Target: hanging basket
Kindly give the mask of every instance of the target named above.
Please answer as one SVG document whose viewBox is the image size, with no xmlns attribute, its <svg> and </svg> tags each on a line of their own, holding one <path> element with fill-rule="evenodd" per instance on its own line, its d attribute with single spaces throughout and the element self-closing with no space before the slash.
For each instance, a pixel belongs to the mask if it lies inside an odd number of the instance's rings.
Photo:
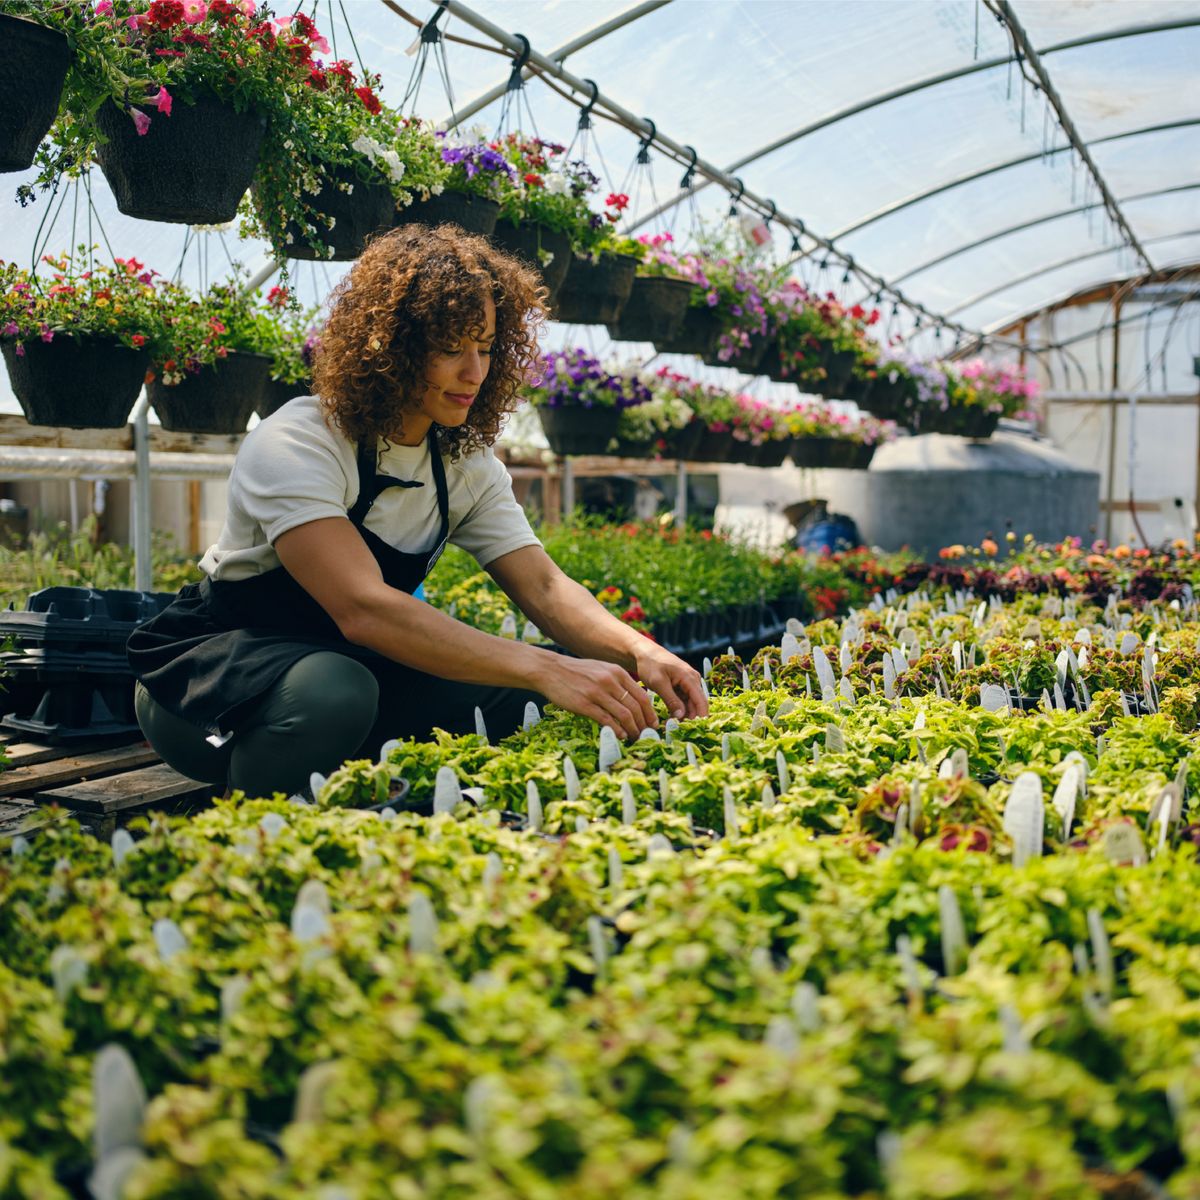
<svg viewBox="0 0 1200 1200">
<path fill-rule="evenodd" d="M 494 241 L 501 249 L 535 267 L 541 275 L 548 292 L 548 302 L 552 307 L 572 265 L 571 243 L 568 235 L 537 222 L 523 222 L 516 226 L 508 221 L 499 221 L 492 236 Z"/>
<path fill-rule="evenodd" d="M 978 407 L 973 406 L 954 409 L 950 409 L 946 415 L 954 417 L 950 428 L 944 431 L 968 438 L 977 439 L 988 439 L 997 429 L 1001 416 L 1000 412 L 991 412 Z"/>
<path fill-rule="evenodd" d="M 882 419 L 901 419 L 906 413 L 907 385 L 903 378 L 892 379 L 878 375 L 869 381 L 861 398 L 857 400 L 859 407 Z"/>
<path fill-rule="evenodd" d="M 39 144 L 55 119 L 70 58 L 68 42 L 62 33 L 29 20 L 0 14 L 0 44 L 5 48 L 0 60 L 0 172 L 21 171 L 32 165 Z"/>
<path fill-rule="evenodd" d="M 768 440 L 755 448 L 756 453 L 752 457 L 753 465 L 766 468 L 776 468 L 782 466 L 789 455 L 792 439 L 788 438 Z"/>
<path fill-rule="evenodd" d="M 306 201 L 309 222 L 316 229 L 316 239 L 331 248 L 327 255 L 314 249 L 298 223 L 290 221 L 285 228 L 284 239 L 288 246 L 287 253 L 293 259 L 309 261 L 349 261 L 359 257 L 370 237 L 393 226 L 395 203 L 390 188 L 382 182 L 364 182 L 351 168 L 335 167 L 329 169 L 320 191 Z M 345 186 L 351 187 L 350 192 L 341 189 Z"/>
<path fill-rule="evenodd" d="M 105 338 L 77 338 L 60 334 L 48 343 L 33 338 L 24 344 L 24 355 L 17 355 L 15 342 L 7 339 L 0 343 L 14 393 L 29 424 L 73 428 L 120 428 L 126 424 L 149 365 L 146 353 Z"/>
<path fill-rule="evenodd" d="M 690 457 L 693 461 L 711 463 L 722 463 L 736 461 L 733 457 L 735 442 L 730 431 L 715 431 L 705 426 L 701 435 L 697 438 Z"/>
<path fill-rule="evenodd" d="M 673 457 L 685 461 L 693 459 L 707 431 L 707 427 L 701 419 L 694 418 L 688 425 L 667 437 L 668 448 L 664 453 L 664 457 Z"/>
<path fill-rule="evenodd" d="M 707 365 L 731 368 L 745 374 L 754 374 L 770 346 L 770 341 L 764 337 L 751 337 L 749 346 L 737 349 L 733 355 L 725 359 L 719 358 L 719 348 L 715 348 L 702 358 Z"/>
<path fill-rule="evenodd" d="M 874 455 L 876 447 L 843 438 L 821 437 L 798 437 L 791 440 L 789 451 L 793 463 L 800 468 L 851 469 L 867 469 Z"/>
<path fill-rule="evenodd" d="M 824 395 L 828 398 L 841 398 L 852 375 L 857 356 L 853 351 L 840 351 L 828 349 L 825 356 L 826 379 L 822 389 Z"/>
<path fill-rule="evenodd" d="M 595 261 L 575 258 L 555 301 L 553 319 L 561 323 L 599 325 L 616 322 L 631 294 L 638 260 L 630 255 L 602 255 Z"/>
<path fill-rule="evenodd" d="M 271 363 L 270 356 L 233 351 L 228 357 L 187 376 L 176 386 L 165 386 L 158 377 L 147 385 L 148 396 L 163 427 L 167 431 L 209 434 L 235 434 L 243 432 L 251 414 L 261 400 L 263 387 L 268 380 Z"/>
<path fill-rule="evenodd" d="M 129 114 L 109 100 L 96 112 L 97 124 L 105 140 L 96 146 L 96 157 L 123 214 L 141 219 L 190 224 L 219 224 L 232 220 L 256 170 L 266 119 L 252 111 L 238 112 L 233 106 L 209 94 L 199 96 L 194 106 L 177 99 L 169 117 L 154 112 L 147 133 L 139 135 Z"/>
<path fill-rule="evenodd" d="M 655 340 L 655 349 L 660 353 L 692 354 L 702 358 L 707 354 L 715 352 L 722 330 L 720 318 L 715 309 L 704 306 L 689 305 L 676 332 L 671 336 Z"/>
<path fill-rule="evenodd" d="M 688 308 L 692 284 L 685 280 L 659 276 L 636 276 L 630 295 L 617 321 L 608 325 L 609 335 L 616 340 L 651 342 L 668 339 L 679 330 Z"/>
<path fill-rule="evenodd" d="M 447 223 L 456 225 L 468 233 L 490 236 L 495 229 L 500 212 L 500 206 L 498 202 L 468 193 L 453 191 L 444 191 L 440 194 L 424 200 L 414 198 L 409 206 L 396 211 L 393 223 L 395 228 L 418 223 L 432 227 Z"/>
<path fill-rule="evenodd" d="M 615 438 L 619 415 L 616 407 L 602 407 L 563 406 L 557 407 L 539 406 L 537 411 L 551 449 L 558 455 L 602 455 L 607 453 L 610 442 Z"/>
<path fill-rule="evenodd" d="M 290 383 L 268 378 L 262 388 L 259 400 L 254 409 L 260 418 L 267 418 L 294 397 L 312 395 L 312 380 L 306 380 Z"/>
</svg>

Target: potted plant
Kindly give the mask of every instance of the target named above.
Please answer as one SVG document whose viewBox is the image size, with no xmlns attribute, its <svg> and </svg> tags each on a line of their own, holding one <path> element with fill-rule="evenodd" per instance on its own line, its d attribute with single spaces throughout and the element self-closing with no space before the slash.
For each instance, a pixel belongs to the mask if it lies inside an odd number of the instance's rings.
<svg viewBox="0 0 1200 1200">
<path fill-rule="evenodd" d="M 478 129 L 463 133 L 436 131 L 416 118 L 402 121 L 398 131 L 401 155 L 408 166 L 406 185 L 410 198 L 408 203 L 399 205 L 393 221 L 396 226 L 415 223 L 433 226 L 443 223 L 453 223 L 468 232 L 488 236 L 493 233 L 501 210 L 501 197 L 516 187 L 516 170 L 506 157 L 488 141 Z"/>
<path fill-rule="evenodd" d="M 211 288 L 203 297 L 191 297 L 181 288 L 171 289 L 168 320 L 171 340 L 147 380 L 148 396 L 165 430 L 210 434 L 233 434 L 243 432 L 250 415 L 261 401 L 263 389 L 269 379 L 276 336 L 273 319 L 256 304 L 254 295 L 245 291 L 237 280 Z"/>
<path fill-rule="evenodd" d="M 704 427 L 696 418 L 693 410 L 677 389 L 676 382 L 685 380 L 684 376 L 675 376 L 666 368 L 661 368 L 658 374 L 648 381 L 651 397 L 643 403 L 620 410 L 615 453 L 629 457 L 660 458 L 687 458 Z M 694 429 L 695 437 L 686 436 Z"/>
<path fill-rule="evenodd" d="M 85 428 L 117 428 L 126 424 L 154 351 L 162 346 L 166 331 L 154 274 L 135 259 L 116 259 L 112 265 L 88 264 L 87 247 L 80 246 L 75 260 L 68 256 L 44 257 L 50 278 L 33 275 L 10 264 L 0 264 L 0 344 L 15 394 L 30 424 Z"/>
<path fill-rule="evenodd" d="M 772 287 L 771 271 L 741 253 L 727 251 L 715 241 L 712 250 L 703 257 L 704 276 L 707 287 L 705 299 L 716 296 L 712 309 L 721 322 L 721 331 L 715 346 L 701 357 L 709 365 L 729 367 L 747 374 L 755 374 L 769 347 L 772 324 L 768 298 Z"/>
<path fill-rule="evenodd" d="M 514 133 L 494 144 L 515 167 L 516 186 L 501 195 L 501 213 L 492 238 L 504 249 L 536 266 L 542 274 L 551 307 L 570 269 L 573 246 L 584 237 L 592 218 L 586 199 L 600 182 L 582 161 L 566 162 L 564 146 Z"/>
<path fill-rule="evenodd" d="M 611 324 L 618 320 L 631 294 L 642 247 L 632 239 L 615 237 L 610 231 L 628 202 L 628 195 L 613 193 L 608 196 L 604 215 L 593 214 L 589 234 L 575 254 L 571 268 L 557 296 L 554 309 L 554 319 L 563 324 Z"/>
<path fill-rule="evenodd" d="M 45 18 L 54 16 L 41 3 L 9 1 L 0 15 L 0 42 L 4 47 L 4 62 L 0 69 L 0 172 L 25 170 L 33 164 L 39 144 L 51 126 L 57 114 L 70 59 L 69 41 L 63 30 L 52 28 Z"/>
<path fill-rule="evenodd" d="M 128 0 L 102 0 L 93 8 L 82 5 L 45 6 L 45 15 L 63 23 L 76 51 L 67 78 L 61 115 L 50 133 L 54 146 L 43 154 L 39 185 L 47 185 L 64 170 L 79 171 L 98 161 L 124 214 L 146 219 L 205 224 L 229 222 L 253 178 L 265 140 L 284 141 L 293 115 L 289 93 L 308 77 L 313 52 L 328 48 L 310 20 L 299 16 L 280 23 L 257 19 L 254 0 L 153 0 L 148 6 Z"/>
<path fill-rule="evenodd" d="M 538 374 L 526 393 L 536 408 L 551 449 L 558 455 L 604 454 L 616 434 L 621 410 L 644 403 L 651 398 L 649 389 L 633 369 L 610 369 L 582 348 L 543 355 Z"/>
<path fill-rule="evenodd" d="M 796 467 L 864 469 L 869 465 L 878 443 L 894 435 L 894 427 L 869 418 L 856 419 L 834 411 L 827 405 L 814 402 L 801 402 L 784 411 L 783 424 L 790 438 L 788 452 Z"/>
<path fill-rule="evenodd" d="M 644 248 L 629 297 L 622 309 L 618 320 L 608 325 L 609 335 L 616 340 L 654 342 L 672 337 L 681 326 L 692 292 L 692 284 L 686 275 L 686 269 L 674 251 L 672 236 L 668 233 L 653 235 L 642 235 L 638 240 Z"/>
<path fill-rule="evenodd" d="M 303 310 L 292 303 L 289 291 L 285 286 L 271 287 L 266 299 L 266 313 L 272 320 L 273 343 L 269 347 L 272 359 L 269 378 L 263 387 L 255 410 L 261 418 L 266 418 L 294 397 L 312 394 L 312 363 L 319 343 L 316 308 Z"/>
</svg>

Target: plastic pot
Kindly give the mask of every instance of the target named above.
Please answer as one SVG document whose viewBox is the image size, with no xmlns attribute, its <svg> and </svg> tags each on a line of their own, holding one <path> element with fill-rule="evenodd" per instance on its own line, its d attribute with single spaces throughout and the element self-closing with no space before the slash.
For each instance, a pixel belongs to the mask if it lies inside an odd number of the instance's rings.
<svg viewBox="0 0 1200 1200">
<path fill-rule="evenodd" d="M 174 386 L 165 386 L 159 377 L 147 385 L 148 396 L 164 429 L 171 431 L 208 434 L 235 434 L 243 432 L 250 416 L 261 399 L 262 390 L 268 379 L 272 360 L 269 356 L 234 351 L 213 365 L 203 367 L 197 374 L 187 374 L 182 382 Z"/>
<path fill-rule="evenodd" d="M 330 170 L 319 193 L 307 200 L 308 220 L 315 228 L 317 240 L 330 247 L 332 252 L 327 256 L 314 249 L 298 223 L 289 222 L 285 229 L 285 242 L 289 235 L 288 256 L 295 259 L 329 261 L 349 261 L 357 258 L 373 235 L 391 228 L 395 211 L 394 201 L 390 188 L 382 182 L 365 182 L 350 168 L 338 167 Z M 350 185 L 353 191 L 345 192 L 339 185 Z"/>
<path fill-rule="evenodd" d="M 263 386 L 259 400 L 254 409 L 261 418 L 266 418 L 276 411 L 293 398 L 312 394 L 312 380 L 303 380 L 293 383 L 288 383 L 278 380 L 268 379 Z"/>
<path fill-rule="evenodd" d="M 609 335 L 616 340 L 651 342 L 668 339 L 680 329 L 687 311 L 692 287 L 689 281 L 659 276 L 637 276 L 634 281 L 631 293 L 617 322 L 608 324 Z"/>
<path fill-rule="evenodd" d="M 33 338 L 24 344 L 24 355 L 18 355 L 15 341 L 5 339 L 1 345 L 13 390 L 29 424 L 75 428 L 123 428 L 140 391 L 149 362 L 145 353 L 105 338 L 76 338 L 60 334 L 48 343 Z"/>
<path fill-rule="evenodd" d="M 256 170 L 266 119 L 251 111 L 241 112 L 210 94 L 199 96 L 194 106 L 177 99 L 170 117 L 154 113 L 147 133 L 139 135 L 129 114 L 109 100 L 97 112 L 97 122 L 105 141 L 97 145 L 96 157 L 114 193 L 118 209 L 126 215 L 147 220 L 195 224 L 218 224 L 232 220 Z"/>
<path fill-rule="evenodd" d="M 590 455 L 607 453 L 609 443 L 615 437 L 619 413 L 615 407 L 598 406 L 589 408 L 581 406 L 562 406 L 558 407 L 540 406 L 537 411 L 551 449 L 558 455 Z"/>
<path fill-rule="evenodd" d="M 68 42 L 63 34 L 33 21 L 9 15 L 0 15 L 0 41 L 5 53 L 0 57 L 0 172 L 21 171 L 32 165 L 39 144 L 55 119 L 70 58 Z"/>
<path fill-rule="evenodd" d="M 702 358 L 715 351 L 722 331 L 721 320 L 716 310 L 707 306 L 699 307 L 689 305 L 684 314 L 681 324 L 673 335 L 660 339 L 655 339 L 655 349 L 661 353 L 693 354 Z"/>
<path fill-rule="evenodd" d="M 410 205 L 396 212 L 393 222 L 394 228 L 417 223 L 432 227 L 447 223 L 456 225 L 468 233 L 490 236 L 495 229 L 500 212 L 500 205 L 495 201 L 468 193 L 444 190 L 440 195 L 432 196 L 425 200 L 414 199 Z"/>
<path fill-rule="evenodd" d="M 491 239 L 502 249 L 532 266 L 540 273 L 547 289 L 549 304 L 553 305 L 572 265 L 571 243 L 568 235 L 537 222 L 525 222 L 515 225 L 507 221 L 498 221 Z"/>
<path fill-rule="evenodd" d="M 567 324 L 607 324 L 617 321 L 632 291 L 638 259 L 627 255 L 602 255 L 595 261 L 575 258 L 556 298 L 553 317 L 556 321 Z"/>
</svg>

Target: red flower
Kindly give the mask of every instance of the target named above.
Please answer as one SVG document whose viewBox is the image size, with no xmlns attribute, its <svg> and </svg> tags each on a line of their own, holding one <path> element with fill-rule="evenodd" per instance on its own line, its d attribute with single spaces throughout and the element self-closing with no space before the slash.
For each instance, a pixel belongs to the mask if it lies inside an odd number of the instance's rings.
<svg viewBox="0 0 1200 1200">
<path fill-rule="evenodd" d="M 616 209 L 619 212 L 627 208 L 629 203 L 629 198 L 627 194 L 621 193 L 614 193 L 609 194 L 605 202 L 607 207 Z"/>
<path fill-rule="evenodd" d="M 310 70 L 310 74 L 308 80 L 306 81 L 307 85 L 318 91 L 326 91 L 329 85 L 327 76 L 325 72 L 319 68 L 314 66 Z"/>
<path fill-rule="evenodd" d="M 289 291 L 287 287 L 279 286 L 273 286 L 269 291 L 267 299 L 270 305 L 277 308 L 283 308 L 288 303 L 289 297 Z"/>
<path fill-rule="evenodd" d="M 343 88 L 348 91 L 353 85 L 354 78 L 352 65 L 346 60 L 337 60 L 328 70 L 328 74 L 337 78 L 341 81 Z"/>
<path fill-rule="evenodd" d="M 369 112 L 373 114 L 378 114 L 381 110 L 381 103 L 369 87 L 364 86 L 354 89 L 355 93 Z"/>
<path fill-rule="evenodd" d="M 544 181 L 541 176 L 531 172 L 525 174 L 523 177 L 525 184 L 531 187 L 544 187 Z"/>
<path fill-rule="evenodd" d="M 180 0 L 153 0 L 148 11 L 139 19 L 139 24 L 147 24 L 161 30 L 167 30 L 182 21 L 184 16 L 183 5 Z"/>
<path fill-rule="evenodd" d="M 132 335 L 131 340 L 135 347 L 140 347 L 144 345 L 146 341 L 146 337 L 140 333 Z"/>
<path fill-rule="evenodd" d="M 223 26 L 237 20 L 239 13 L 229 0 L 211 0 L 208 10 L 208 15 L 219 24 Z"/>
</svg>

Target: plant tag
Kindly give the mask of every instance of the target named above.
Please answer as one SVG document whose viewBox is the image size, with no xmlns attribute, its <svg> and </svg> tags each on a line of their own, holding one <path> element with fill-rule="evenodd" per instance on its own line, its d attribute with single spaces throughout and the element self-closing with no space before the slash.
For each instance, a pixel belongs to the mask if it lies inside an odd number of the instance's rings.
<svg viewBox="0 0 1200 1200">
<path fill-rule="evenodd" d="M 1065 686 L 1065 684 L 1070 663 L 1069 655 L 1066 650 L 1061 650 L 1055 659 L 1056 684 L 1060 686 Z"/>
<path fill-rule="evenodd" d="M 805 635 L 805 626 L 800 620 L 794 617 L 789 617 L 785 624 L 785 630 L 798 639 Z"/>
<path fill-rule="evenodd" d="M 637 819 L 637 805 L 629 780 L 622 780 L 620 787 L 622 822 L 627 825 L 634 825 Z"/>
<path fill-rule="evenodd" d="M 87 963 L 76 947 L 68 945 L 58 945 L 52 952 L 50 958 L 50 967 L 55 995 L 60 1003 L 65 1003 L 74 990 L 85 981 L 88 970 Z"/>
<path fill-rule="evenodd" d="M 806 698 L 811 699 L 812 697 L 812 690 L 811 679 L 807 672 L 805 674 L 805 682 Z"/>
<path fill-rule="evenodd" d="M 100 1049 L 93 1064 L 92 1080 L 94 1124 L 93 1133 L 93 1158 L 98 1161 L 119 1150 L 142 1146 L 142 1128 L 147 1100 L 145 1089 L 134 1062 L 125 1048 L 110 1042 Z"/>
<path fill-rule="evenodd" d="M 582 815 L 577 815 L 575 821 L 575 832 L 580 834 L 588 832 L 590 826 L 587 818 Z"/>
<path fill-rule="evenodd" d="M 562 767 L 564 776 L 566 797 L 569 802 L 575 802 L 580 796 L 580 782 L 576 766 L 568 753 L 564 758 Z"/>
<path fill-rule="evenodd" d="M 729 761 L 731 753 L 731 742 L 729 733 L 723 733 L 721 740 L 721 757 L 722 761 Z"/>
<path fill-rule="evenodd" d="M 408 909 L 409 921 L 409 948 L 413 955 L 433 955 L 437 953 L 438 925 L 431 899 L 424 891 L 414 890 L 410 897 Z"/>
<path fill-rule="evenodd" d="M 510 639 L 516 639 L 518 630 L 515 616 L 510 612 L 505 614 L 501 622 L 499 636 Z"/>
<path fill-rule="evenodd" d="M 723 809 L 724 833 L 726 838 L 735 837 L 740 833 L 740 824 L 732 791 L 726 785 L 723 791 Z"/>
<path fill-rule="evenodd" d="M 768 686 L 772 686 L 774 682 L 773 677 L 773 673 L 770 660 L 764 658 L 763 663 L 763 667 L 764 681 Z"/>
<path fill-rule="evenodd" d="M 983 684 L 980 690 L 980 705 L 985 711 L 996 712 L 1006 708 L 1008 704 L 1008 695 L 1006 689 L 997 684 Z"/>
<path fill-rule="evenodd" d="M 906 652 L 907 656 L 911 661 L 914 650 L 919 658 L 921 647 L 920 635 L 913 629 L 906 627 L 900 630 L 899 635 L 899 640 Z"/>
<path fill-rule="evenodd" d="M 892 647 L 891 654 L 897 680 L 908 670 L 908 661 L 903 651 L 898 647 Z"/>
<path fill-rule="evenodd" d="M 122 828 L 114 831 L 111 840 L 111 848 L 115 867 L 119 870 L 128 856 L 135 848 L 136 844 L 127 829 Z"/>
<path fill-rule="evenodd" d="M 799 1053 L 799 1039 L 795 1024 L 790 1017 L 780 1014 L 774 1014 L 768 1019 L 763 1036 L 763 1045 L 774 1055 L 786 1060 L 794 1059 Z"/>
<path fill-rule="evenodd" d="M 29 840 L 22 835 L 18 834 L 13 837 L 10 849 L 11 857 L 15 860 L 19 860 L 27 854 L 30 846 Z"/>
<path fill-rule="evenodd" d="M 961 779 L 967 778 L 969 774 L 969 762 L 966 750 L 960 746 L 953 750 L 950 756 L 952 778 Z"/>
<path fill-rule="evenodd" d="M 792 996 L 791 1005 L 792 1014 L 797 1026 L 801 1032 L 806 1034 L 816 1032 L 821 1025 L 818 1003 L 818 991 L 811 982 L 803 980 L 797 984 Z"/>
<path fill-rule="evenodd" d="M 1134 825 L 1124 822 L 1111 826 L 1104 834 L 1102 845 L 1106 856 L 1110 861 L 1119 865 L 1142 866 L 1146 861 L 1146 854 L 1144 844 L 1140 833 Z"/>
<path fill-rule="evenodd" d="M 760 801 L 763 808 L 768 810 L 772 808 L 776 805 L 777 801 L 775 793 L 770 784 L 766 782 L 763 786 L 760 797 Z"/>
<path fill-rule="evenodd" d="M 744 667 L 742 673 L 742 690 L 747 691 L 751 690 L 750 680 L 748 672 Z"/>
<path fill-rule="evenodd" d="M 435 777 L 434 800 L 433 808 L 435 815 L 452 812 L 462 798 L 461 788 L 457 777 L 453 769 L 447 766 L 443 766 L 438 769 Z"/>
<path fill-rule="evenodd" d="M 976 627 L 982 626 L 987 613 L 987 605 L 986 601 L 981 601 L 977 607 L 974 614 L 973 623 Z"/>
<path fill-rule="evenodd" d="M 673 741 L 673 735 L 680 729 L 680 724 L 678 720 L 673 717 L 669 717 L 664 724 L 664 737 L 667 745 L 671 745 Z"/>
<path fill-rule="evenodd" d="M 1029 1053 L 1031 1046 L 1029 1039 L 1023 1028 L 1019 1015 L 1013 1006 L 1006 1002 L 999 1006 L 998 1013 L 1003 1033 L 1003 1048 L 1005 1053 L 1021 1055 Z"/>
<path fill-rule="evenodd" d="M 711 674 L 712 668 L 712 660 L 705 655 L 702 662 L 702 676 L 706 681 Z"/>
<path fill-rule="evenodd" d="M 637 739 L 638 742 L 648 741 L 653 742 L 661 742 L 662 740 L 657 730 L 649 726 L 642 730 Z"/>
<path fill-rule="evenodd" d="M 599 771 L 608 772 L 612 766 L 620 760 L 622 756 L 620 747 L 614 731 L 608 726 L 602 726 L 599 736 L 598 761 Z"/>
<path fill-rule="evenodd" d="M 1031 640 L 1036 642 L 1041 638 L 1041 627 L 1040 622 L 1032 618 L 1026 622 L 1021 631 L 1020 636 L 1023 641 Z"/>
<path fill-rule="evenodd" d="M 883 689 L 885 699 L 890 701 L 896 698 L 896 674 L 893 660 L 890 655 L 885 654 L 882 661 Z"/>
<path fill-rule="evenodd" d="M 842 702 L 851 707 L 855 704 L 856 698 L 853 687 L 847 677 L 843 676 L 839 683 L 839 695 Z"/>
<path fill-rule="evenodd" d="M 963 649 L 961 641 L 955 640 L 952 645 L 952 655 L 955 673 L 963 672 L 964 667 Z"/>
<path fill-rule="evenodd" d="M 324 1115 L 324 1095 L 338 1069 L 335 1061 L 321 1061 L 313 1064 L 304 1070 L 297 1082 L 293 1114 L 293 1123 L 300 1124 L 320 1122 Z"/>
<path fill-rule="evenodd" d="M 287 821 L 282 815 L 276 812 L 268 812 L 259 820 L 258 824 L 268 841 L 273 840 L 283 829 L 287 828 Z"/>
<path fill-rule="evenodd" d="M 1032 858 L 1041 857 L 1043 852 L 1044 826 L 1044 805 L 1041 780 L 1035 773 L 1026 771 L 1020 774 L 1012 786 L 1004 809 L 1003 828 L 1013 840 L 1013 864 L 1020 868 Z"/>
<path fill-rule="evenodd" d="M 827 723 L 825 727 L 825 752 L 831 754 L 844 753 L 846 749 L 845 740 L 842 732 L 835 724 Z"/>
<path fill-rule="evenodd" d="M 528 780 L 526 787 L 527 824 L 530 831 L 540 832 L 543 826 L 543 808 L 536 781 Z"/>
<path fill-rule="evenodd" d="M 1050 693 L 1047 689 L 1043 689 L 1039 701 L 1039 706 L 1043 711 L 1048 712 L 1054 711 L 1054 704 L 1053 699 Z"/>
<path fill-rule="evenodd" d="M 919 997 L 923 991 L 917 959 L 912 949 L 911 940 L 908 934 L 899 934 L 896 940 L 896 951 L 900 964 L 905 987 L 911 998 Z"/>
<path fill-rule="evenodd" d="M 220 998 L 220 1017 L 222 1025 L 227 1025 L 240 1009 L 244 997 L 250 985 L 250 979 L 244 975 L 235 975 L 226 980 L 221 987 Z"/>
<path fill-rule="evenodd" d="M 836 683 L 832 669 L 823 647 L 815 646 L 812 652 L 813 661 L 821 691 L 822 700 L 828 702 L 833 700 L 836 687 Z"/>
<path fill-rule="evenodd" d="M 1096 908 L 1092 907 L 1087 911 L 1087 923 L 1096 978 L 1105 1001 L 1111 1001 L 1115 979 L 1111 947 L 1101 914 Z"/>
<path fill-rule="evenodd" d="M 670 777 L 665 769 L 660 768 L 658 772 L 658 792 L 659 806 L 661 810 L 666 811 L 671 807 L 670 798 Z"/>
<path fill-rule="evenodd" d="M 675 850 L 669 839 L 663 833 L 655 833 L 649 840 L 647 847 L 647 859 L 668 858 L 675 856 Z"/>
<path fill-rule="evenodd" d="M 840 671 L 843 675 L 850 670 L 853 662 L 853 658 L 850 646 L 848 642 L 842 642 L 839 651 L 839 665 Z"/>
<path fill-rule="evenodd" d="M 314 800 L 320 799 L 320 794 L 326 786 L 326 777 L 318 772 L 311 772 L 309 782 L 309 790 L 311 795 Z"/>
<path fill-rule="evenodd" d="M 536 703 L 532 701 L 528 701 L 525 707 L 522 726 L 523 731 L 528 731 L 533 729 L 541 720 L 541 715 Z"/>
<path fill-rule="evenodd" d="M 949 755 L 941 761 L 938 771 L 938 778 L 942 780 L 949 780 L 953 778 L 953 765 Z"/>
<path fill-rule="evenodd" d="M 540 630 L 531 622 L 526 620 L 523 628 L 521 637 L 523 642 L 530 643 L 536 643 L 542 641 L 542 635 Z"/>
<path fill-rule="evenodd" d="M 767 719 L 766 702 L 759 702 L 752 717 L 750 728 L 750 733 L 756 735 L 760 734 L 765 730 Z"/>
<path fill-rule="evenodd" d="M 917 780 L 913 780 L 910 789 L 908 807 L 909 826 L 915 836 L 919 837 L 922 830 L 923 803 L 921 783 Z"/>
<path fill-rule="evenodd" d="M 1181 798 L 1186 794 L 1188 774 L 1190 763 L 1190 757 L 1185 757 L 1181 762 L 1173 781 L 1175 786 L 1178 790 Z"/>
<path fill-rule="evenodd" d="M 942 957 L 945 975 L 955 975 L 961 970 L 966 958 L 966 936 L 964 923 L 957 895 L 949 885 L 943 883 L 938 889 Z"/>
<path fill-rule="evenodd" d="M 178 954 L 188 948 L 188 942 L 178 924 L 170 918 L 160 918 L 152 925 L 152 932 L 158 954 L 164 963 L 168 962 Z"/>
<path fill-rule="evenodd" d="M 619 890 L 623 885 L 623 863 L 616 848 L 610 847 L 607 852 L 608 876 L 610 889 Z"/>
<path fill-rule="evenodd" d="M 782 750 L 777 750 L 775 758 L 776 767 L 779 789 L 781 794 L 788 792 L 790 788 L 790 775 L 787 762 Z"/>
<path fill-rule="evenodd" d="M 701 678 L 701 688 L 706 700 L 711 700 L 711 694 L 707 680 Z"/>
<path fill-rule="evenodd" d="M 1073 640 L 1075 644 L 1082 646 L 1092 646 L 1092 635 L 1089 628 L 1083 627 L 1077 631 Z"/>
<path fill-rule="evenodd" d="M 907 802 L 903 802 L 899 805 L 890 845 L 895 846 L 901 845 L 908 830 L 908 807 Z"/>
<path fill-rule="evenodd" d="M 480 707 L 476 706 L 474 712 L 476 735 L 480 737 L 485 742 L 489 742 L 488 732 L 482 711 Z"/>
<path fill-rule="evenodd" d="M 694 746 L 690 743 L 685 743 L 685 749 L 687 760 L 689 767 L 693 767 L 697 766 L 698 760 Z"/>
<path fill-rule="evenodd" d="M 1066 705 L 1064 691 L 1057 679 L 1054 686 L 1054 707 L 1059 711 L 1066 711 Z"/>
<path fill-rule="evenodd" d="M 918 734 L 926 728 L 926 713 L 924 709 L 919 709 L 914 720 L 913 729 L 914 736 Z"/>
<path fill-rule="evenodd" d="M 500 857 L 495 851 L 490 851 L 486 857 L 482 880 L 484 889 L 489 891 L 495 887 L 503 877 L 504 871 L 503 863 Z"/>
<path fill-rule="evenodd" d="M 1080 788 L 1080 775 L 1078 765 L 1073 763 L 1068 766 L 1055 789 L 1052 800 L 1052 805 L 1060 819 L 1063 841 L 1068 840 L 1073 822 L 1075 810 Z"/>
</svg>

